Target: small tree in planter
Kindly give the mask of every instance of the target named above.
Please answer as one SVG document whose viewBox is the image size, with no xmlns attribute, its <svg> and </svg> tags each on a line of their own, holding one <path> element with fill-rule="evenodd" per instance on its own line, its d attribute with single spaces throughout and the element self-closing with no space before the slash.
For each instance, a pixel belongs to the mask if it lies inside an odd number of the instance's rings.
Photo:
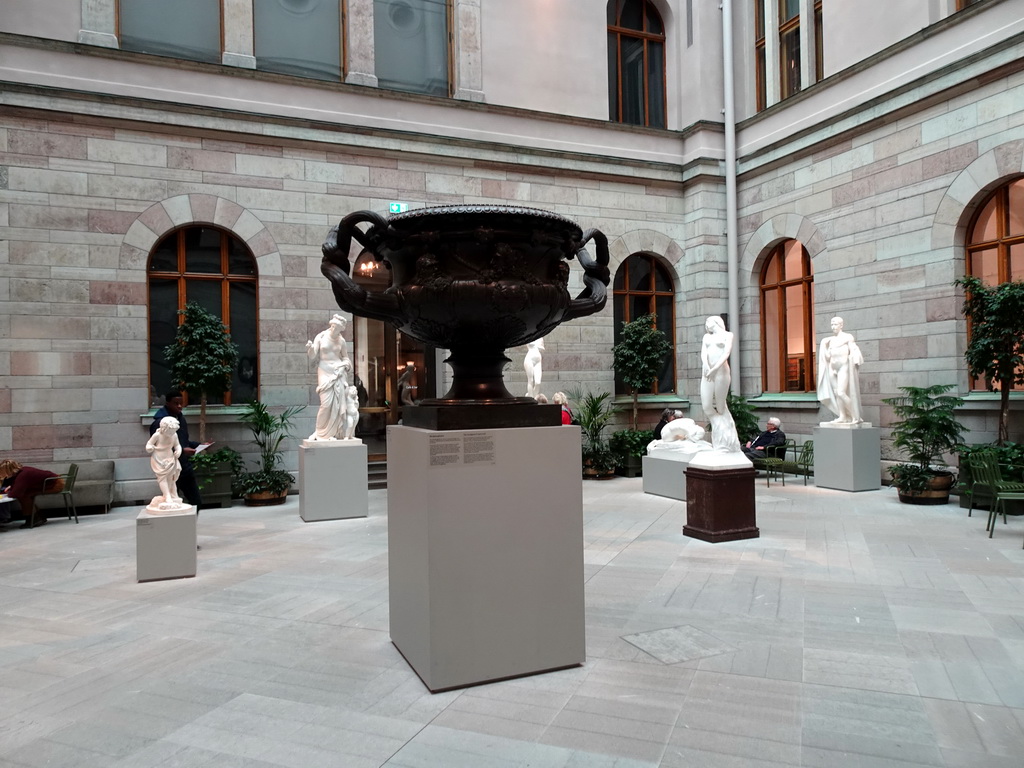
<svg viewBox="0 0 1024 768">
<path fill-rule="evenodd" d="M 612 436 L 612 449 L 620 466 L 625 468 L 628 476 L 639 475 L 639 463 L 647 443 L 654 437 L 648 430 L 638 430 L 638 397 L 641 392 L 650 390 L 672 348 L 666 334 L 655 327 L 655 316 L 648 314 L 622 324 L 620 340 L 612 349 L 614 370 L 617 377 L 631 389 L 632 407 L 630 429 L 617 432 Z"/>
<path fill-rule="evenodd" d="M 578 405 L 574 412 L 582 432 L 583 441 L 582 448 L 583 477 L 604 477 L 612 474 L 615 467 L 615 458 L 603 436 L 604 431 L 617 411 L 611 400 L 611 393 L 606 392 L 594 394 L 577 389 L 569 392 L 570 399 Z"/>
<path fill-rule="evenodd" d="M 954 282 L 965 290 L 963 313 L 971 324 L 965 358 L 971 375 L 984 379 L 988 390 L 993 391 L 998 387 L 1000 394 L 1000 414 L 996 445 L 1001 445 L 1009 439 L 1009 394 L 1015 384 L 1024 384 L 1024 281 L 1007 282 L 993 287 L 986 286 L 976 277 L 968 276 Z"/>
<path fill-rule="evenodd" d="M 255 471 L 243 471 L 235 477 L 235 490 L 244 498 L 247 505 L 266 505 L 283 503 L 295 478 L 291 473 L 279 468 L 285 456 L 281 444 L 291 436 L 294 417 L 304 406 L 293 406 L 276 415 L 271 414 L 264 403 L 253 401 L 246 405 L 246 411 L 239 419 L 249 427 L 260 453 L 259 469 Z"/>
<path fill-rule="evenodd" d="M 927 387 L 900 386 L 903 396 L 881 400 L 892 407 L 898 419 L 892 426 L 893 445 L 913 462 L 898 464 L 889 469 L 893 482 L 899 492 L 900 500 L 906 503 L 925 504 L 942 504 L 948 502 L 949 490 L 953 483 L 953 473 L 943 468 L 942 455 L 954 451 L 962 442 L 962 433 L 966 430 L 955 418 L 954 410 L 963 404 L 963 398 L 947 394 L 955 385 L 935 385 Z"/>
<path fill-rule="evenodd" d="M 200 404 L 199 427 L 199 442 L 206 443 L 207 394 L 221 394 L 230 389 L 234 370 L 238 357 L 238 347 L 231 340 L 226 328 L 219 318 L 202 308 L 198 303 L 189 301 L 178 314 L 184 317 L 177 330 L 174 342 L 165 349 L 165 356 L 170 367 L 172 380 L 191 397 L 198 397 Z"/>
</svg>

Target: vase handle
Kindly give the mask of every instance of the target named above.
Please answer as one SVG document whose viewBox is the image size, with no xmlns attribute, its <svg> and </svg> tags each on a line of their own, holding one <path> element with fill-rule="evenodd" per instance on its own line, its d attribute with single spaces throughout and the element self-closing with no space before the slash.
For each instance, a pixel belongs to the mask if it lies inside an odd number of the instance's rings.
<svg viewBox="0 0 1024 768">
<path fill-rule="evenodd" d="M 322 247 L 323 258 L 320 271 L 330 280 L 338 306 L 356 315 L 385 321 L 400 327 L 404 324 L 401 314 L 397 295 L 389 293 L 369 292 L 354 282 L 350 276 L 351 267 L 349 257 L 352 238 L 379 260 L 378 249 L 389 226 L 387 219 L 372 211 L 365 210 L 352 213 L 343 218 L 339 224 L 331 229 Z M 368 222 L 372 225 L 367 231 L 359 230 L 357 224 Z"/>
<path fill-rule="evenodd" d="M 576 256 L 584 270 L 584 289 L 577 298 L 571 301 L 560 322 L 564 322 L 595 313 L 604 308 L 607 298 L 607 287 L 610 282 L 608 242 L 606 236 L 599 229 L 591 228 L 584 232 Z M 596 259 L 591 258 L 584 246 L 593 239 L 596 249 Z"/>
</svg>

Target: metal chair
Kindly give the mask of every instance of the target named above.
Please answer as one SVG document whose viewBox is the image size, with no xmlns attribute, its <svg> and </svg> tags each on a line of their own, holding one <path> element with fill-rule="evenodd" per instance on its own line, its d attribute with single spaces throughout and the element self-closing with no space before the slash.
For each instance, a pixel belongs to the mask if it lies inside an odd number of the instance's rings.
<svg viewBox="0 0 1024 768">
<path fill-rule="evenodd" d="M 755 468 L 766 470 L 766 486 L 770 488 L 770 482 L 773 475 L 785 485 L 785 478 L 783 468 L 786 453 L 791 445 L 795 450 L 795 441 L 789 439 L 780 444 L 766 447 L 765 452 L 765 457 L 752 459 Z"/>
<path fill-rule="evenodd" d="M 995 523 L 1001 508 L 1006 524 L 1005 500 L 1024 500 L 1024 483 L 1003 480 L 996 452 L 982 451 L 969 456 L 969 462 L 973 479 L 969 516 L 972 511 L 975 497 L 975 489 L 987 494 L 991 498 L 987 527 L 990 539 L 994 532 Z"/>
<path fill-rule="evenodd" d="M 73 496 L 73 491 L 79 468 L 77 464 L 72 463 L 69 468 L 68 472 L 53 478 L 48 478 L 44 481 L 43 488 L 43 494 L 61 494 L 69 521 L 74 516 L 75 524 L 79 522 Z M 55 485 L 58 479 L 63 481 L 63 487 L 59 490 L 47 490 L 47 485 Z"/>
<path fill-rule="evenodd" d="M 808 476 L 813 476 L 814 468 L 814 445 L 813 440 L 806 440 L 801 446 L 795 462 L 797 468 L 802 472 L 804 484 L 806 487 Z"/>
</svg>

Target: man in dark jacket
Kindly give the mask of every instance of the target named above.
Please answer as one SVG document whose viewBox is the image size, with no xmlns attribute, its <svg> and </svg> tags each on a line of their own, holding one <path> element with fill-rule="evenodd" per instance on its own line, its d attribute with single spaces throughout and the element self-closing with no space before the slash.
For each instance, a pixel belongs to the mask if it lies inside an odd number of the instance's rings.
<svg viewBox="0 0 1024 768">
<path fill-rule="evenodd" d="M 748 442 L 742 448 L 743 453 L 750 459 L 765 459 L 769 447 L 781 445 L 785 442 L 786 438 L 781 429 L 781 421 L 775 417 L 770 417 L 767 422 L 767 429 L 754 440 Z"/>
<path fill-rule="evenodd" d="M 171 416 L 175 418 L 179 424 L 177 435 L 182 448 L 182 452 L 179 461 L 182 468 L 176 484 L 183 498 L 190 504 L 199 508 L 202 502 L 200 493 L 190 458 L 195 452 L 200 443 L 189 439 L 188 426 L 182 411 L 183 405 L 181 391 L 172 391 L 165 394 L 165 405 L 154 414 L 154 419 L 150 427 L 150 435 L 154 434 L 160 426 L 160 422 L 164 417 Z"/>
</svg>

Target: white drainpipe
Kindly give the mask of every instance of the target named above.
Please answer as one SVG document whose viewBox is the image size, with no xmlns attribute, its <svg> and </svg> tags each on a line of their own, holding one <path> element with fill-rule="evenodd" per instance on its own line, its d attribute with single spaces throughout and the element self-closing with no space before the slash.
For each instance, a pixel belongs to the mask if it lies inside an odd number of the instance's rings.
<svg viewBox="0 0 1024 768">
<path fill-rule="evenodd" d="M 736 150 L 736 136 L 734 98 L 732 0 L 722 0 L 720 7 L 722 14 L 723 49 L 724 123 L 724 171 L 726 190 L 726 233 L 729 330 L 733 332 L 734 338 L 730 363 L 733 394 L 741 395 L 740 336 L 740 322 L 738 277 Z"/>
</svg>

